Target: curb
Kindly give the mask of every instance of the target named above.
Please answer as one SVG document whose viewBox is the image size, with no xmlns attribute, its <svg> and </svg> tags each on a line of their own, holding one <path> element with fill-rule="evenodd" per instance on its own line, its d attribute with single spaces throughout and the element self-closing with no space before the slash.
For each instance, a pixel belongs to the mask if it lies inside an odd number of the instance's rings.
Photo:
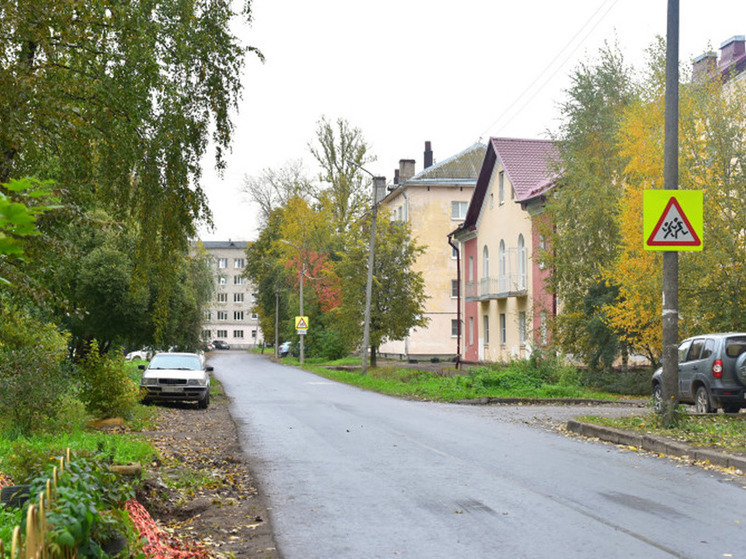
<svg viewBox="0 0 746 559">
<path fill-rule="evenodd" d="M 579 435 L 596 438 L 619 445 L 629 446 L 664 455 L 686 458 L 701 462 L 706 462 L 718 467 L 735 469 L 746 474 L 746 457 L 734 455 L 705 448 L 694 447 L 688 444 L 669 440 L 664 437 L 648 434 L 644 434 L 581 422 L 576 420 L 568 420 L 566 430 Z"/>
</svg>

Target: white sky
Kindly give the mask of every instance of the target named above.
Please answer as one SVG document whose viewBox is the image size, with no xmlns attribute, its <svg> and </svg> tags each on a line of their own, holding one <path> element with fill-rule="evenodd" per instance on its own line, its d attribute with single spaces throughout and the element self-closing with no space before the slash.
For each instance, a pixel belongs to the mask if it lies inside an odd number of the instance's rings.
<svg viewBox="0 0 746 559">
<path fill-rule="evenodd" d="M 665 37 L 667 0 L 538 0 L 528 1 L 482 0 L 253 0 L 253 25 L 239 28 L 241 39 L 264 52 L 265 64 L 250 56 L 245 67 L 244 91 L 228 166 L 222 180 L 214 173 L 212 153 L 205 161 L 203 181 L 214 216 L 215 231 L 201 231 L 203 240 L 253 240 L 256 235 L 256 212 L 241 190 L 245 175 L 258 175 L 264 167 L 278 168 L 290 159 L 304 159 L 309 175 L 315 176 L 316 168 L 307 146 L 313 141 L 316 124 L 323 114 L 333 121 L 341 116 L 360 129 L 378 160 L 365 168 L 391 181 L 400 159 L 416 159 L 416 172 L 422 170 L 424 141 L 431 141 L 436 163 L 492 136 L 541 138 L 557 127 L 558 107 L 569 84 L 568 77 L 579 62 L 595 57 L 605 40 L 617 41 L 628 63 L 642 69 L 646 50 L 658 34 Z M 686 62 L 736 35 L 746 35 L 746 2 L 742 0 L 680 0 L 680 59 Z"/>
</svg>

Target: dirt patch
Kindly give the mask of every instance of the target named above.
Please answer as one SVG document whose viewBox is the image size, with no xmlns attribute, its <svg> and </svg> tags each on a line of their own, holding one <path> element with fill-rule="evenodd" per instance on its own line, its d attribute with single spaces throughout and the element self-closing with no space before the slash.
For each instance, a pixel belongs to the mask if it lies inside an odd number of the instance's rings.
<svg viewBox="0 0 746 559">
<path fill-rule="evenodd" d="M 170 534 L 200 543 L 214 558 L 279 558 L 273 536 L 266 501 L 253 477 L 238 441 L 237 428 L 228 411 L 228 399 L 219 388 L 216 394 L 213 386 L 212 400 L 208 410 L 200 410 L 193 404 L 160 404 L 156 429 L 143 433 L 160 452 L 162 459 L 146 466 L 142 484 L 138 492 L 138 498 L 161 528 Z"/>
</svg>

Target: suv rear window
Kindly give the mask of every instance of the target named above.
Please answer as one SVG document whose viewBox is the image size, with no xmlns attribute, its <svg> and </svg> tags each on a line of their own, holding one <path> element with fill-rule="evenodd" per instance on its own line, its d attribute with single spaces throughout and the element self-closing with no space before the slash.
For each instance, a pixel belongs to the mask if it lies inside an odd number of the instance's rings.
<svg viewBox="0 0 746 559">
<path fill-rule="evenodd" d="M 728 357 L 735 358 L 739 356 L 746 351 L 746 337 L 734 337 L 732 338 L 727 338 L 725 345 L 725 352 Z"/>
</svg>

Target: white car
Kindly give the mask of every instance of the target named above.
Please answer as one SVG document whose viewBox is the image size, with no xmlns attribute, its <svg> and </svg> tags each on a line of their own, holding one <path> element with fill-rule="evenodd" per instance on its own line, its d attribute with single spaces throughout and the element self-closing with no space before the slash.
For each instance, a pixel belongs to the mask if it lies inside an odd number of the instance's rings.
<svg viewBox="0 0 746 559">
<path fill-rule="evenodd" d="M 125 359 L 127 361 L 139 360 L 148 361 L 153 357 L 153 353 L 152 349 L 148 348 L 143 348 L 138 350 L 133 351 L 126 354 Z"/>
<path fill-rule="evenodd" d="M 153 357 L 148 365 L 140 365 L 140 369 L 144 371 L 139 385 L 145 392 L 144 401 L 196 401 L 200 409 L 206 409 L 210 402 L 210 377 L 209 372 L 213 371 L 213 367 L 205 366 L 203 359 L 196 353 L 158 353 Z"/>
</svg>

